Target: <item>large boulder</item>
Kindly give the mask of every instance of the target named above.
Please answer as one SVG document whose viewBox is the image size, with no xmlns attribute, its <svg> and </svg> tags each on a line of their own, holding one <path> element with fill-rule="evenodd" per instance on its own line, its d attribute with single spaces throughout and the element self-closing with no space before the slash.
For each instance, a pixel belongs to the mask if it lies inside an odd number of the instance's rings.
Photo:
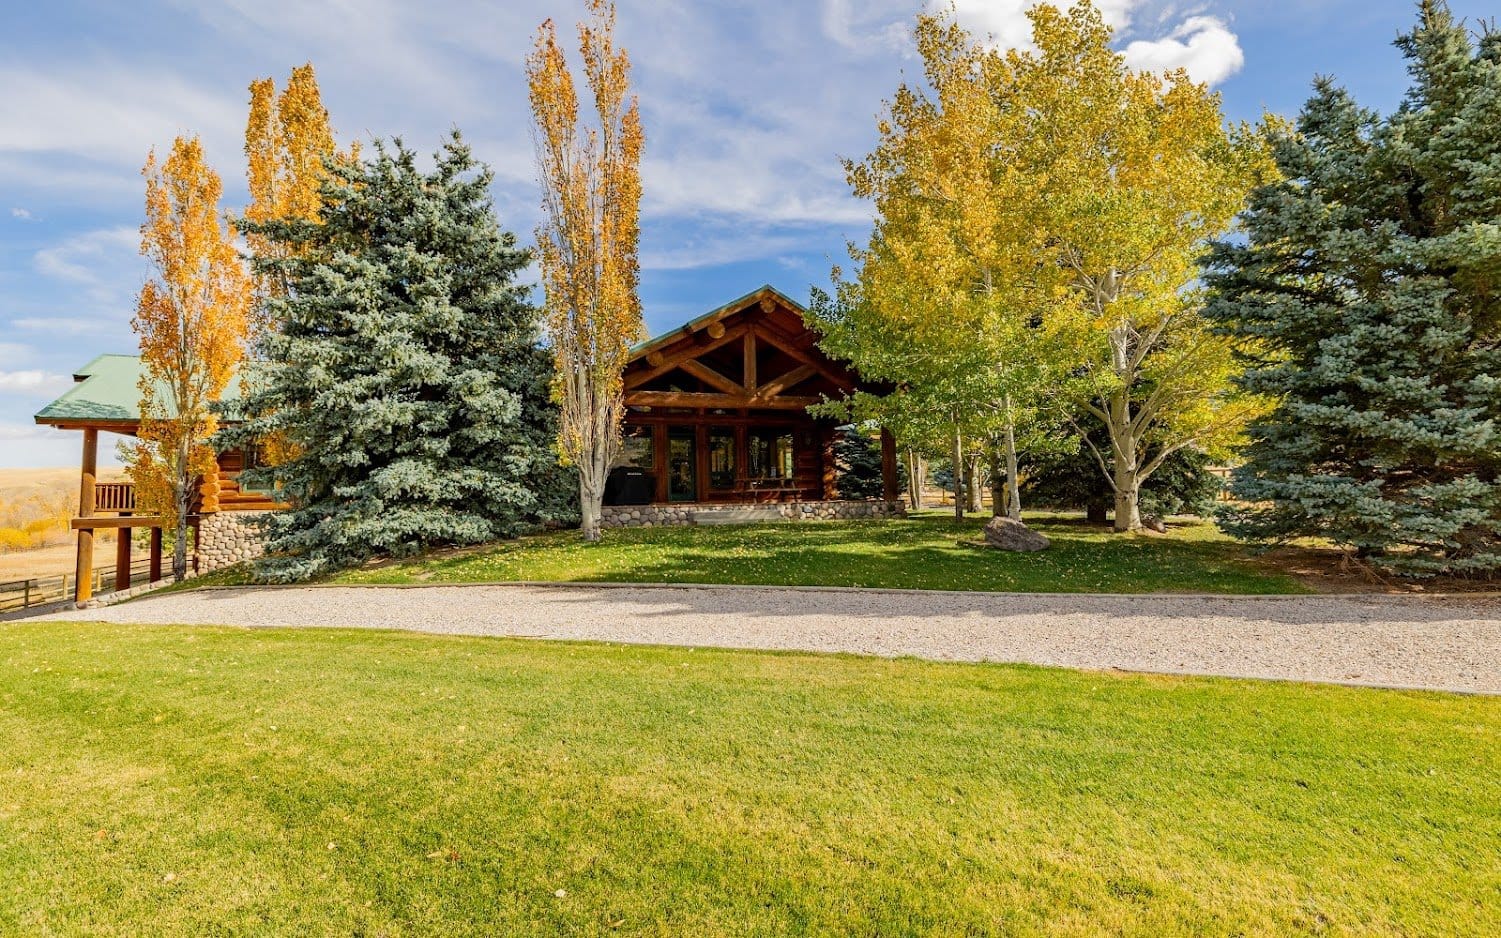
<svg viewBox="0 0 1501 938">
<path fill-rule="evenodd" d="M 984 530 L 986 545 L 997 549 L 1022 552 L 1028 552 L 1044 550 L 1050 547 L 1049 538 L 1029 528 L 1021 522 L 1005 517 L 994 517 L 987 524 Z"/>
</svg>

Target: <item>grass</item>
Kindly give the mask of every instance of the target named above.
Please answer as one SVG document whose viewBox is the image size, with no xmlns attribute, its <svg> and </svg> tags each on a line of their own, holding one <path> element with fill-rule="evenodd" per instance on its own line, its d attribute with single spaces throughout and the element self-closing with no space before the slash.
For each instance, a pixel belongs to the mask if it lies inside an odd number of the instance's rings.
<svg viewBox="0 0 1501 938">
<path fill-rule="evenodd" d="M 357 632 L 39 624 L 0 625 L 0 933 L 9 934 L 871 934 L 1493 934 L 1501 905 L 1501 700 L 1259 682 L 1108 675 L 1024 667 Z"/>
<path fill-rule="evenodd" d="M 1175 527 L 1168 536 L 1125 536 L 1055 516 L 1029 517 L 1029 523 L 1054 541 L 1051 550 L 1030 554 L 1007 553 L 968 545 L 980 537 L 985 518 L 962 523 L 930 514 L 909 519 L 736 526 L 678 527 L 610 530 L 598 544 L 584 544 L 575 532 L 560 532 L 491 545 L 481 549 L 419 558 L 347 572 L 336 579 L 354 583 L 476 582 L 528 580 L 586 582 L 671 582 L 774 585 L 801 585 L 1043 592 L 1149 592 L 1286 593 L 1306 591 L 1298 581 L 1252 560 L 1244 549 L 1206 522 Z"/>
</svg>

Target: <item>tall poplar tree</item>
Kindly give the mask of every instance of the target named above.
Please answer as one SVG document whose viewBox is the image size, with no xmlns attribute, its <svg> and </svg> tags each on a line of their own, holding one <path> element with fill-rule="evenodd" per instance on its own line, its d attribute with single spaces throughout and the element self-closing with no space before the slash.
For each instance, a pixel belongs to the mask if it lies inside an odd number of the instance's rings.
<svg viewBox="0 0 1501 938">
<path fill-rule="evenodd" d="M 329 179 L 326 161 L 335 157 L 350 161 L 358 156 L 357 146 L 344 153 L 337 151 L 334 135 L 311 62 L 294 68 L 279 96 L 273 78 L 257 79 L 250 84 L 250 103 L 245 138 L 248 189 L 252 198 L 243 215 L 253 225 L 280 219 L 316 220 L 323 205 L 322 185 Z M 268 258 L 297 252 L 298 245 L 276 241 L 249 230 L 244 234 L 252 256 Z M 257 290 L 262 299 L 285 294 L 288 284 L 270 273 L 257 275 Z M 259 315 L 264 319 L 264 302 Z"/>
<path fill-rule="evenodd" d="M 1416 29 L 1397 40 L 1413 80 L 1401 107 L 1387 118 L 1361 107 L 1330 80 L 1320 78 L 1295 127 L 1275 137 L 1275 158 L 1286 179 L 1257 189 L 1246 220 L 1246 240 L 1220 242 L 1209 259 L 1210 315 L 1256 352 L 1242 381 L 1247 389 L 1277 397 L 1279 406 L 1252 426 L 1245 464 L 1235 475 L 1232 489 L 1247 503 L 1226 524 L 1238 536 L 1271 542 L 1306 536 L 1329 538 L 1388 568 L 1417 574 L 1493 572 L 1501 568 L 1501 236 L 1501 35 L 1490 29 L 1473 36 L 1442 2 L 1424 2 Z"/>
<path fill-rule="evenodd" d="M 127 452 L 127 472 L 138 489 L 138 501 L 150 512 L 164 516 L 175 530 L 172 561 L 173 576 L 180 581 L 187 573 L 187 531 L 197 480 L 215 469 L 215 452 L 207 442 L 218 426 L 212 404 L 219 399 L 243 356 L 251 298 L 249 274 L 235 247 L 233 228 L 221 219 L 219 201 L 223 190 L 219 176 L 207 165 L 199 139 L 177 137 L 167 158 L 159 163 L 153 150 L 142 171 L 146 179 L 146 221 L 142 228 L 142 250 L 154 271 L 139 293 L 132 327 L 139 336 L 142 364 L 139 442 Z M 216 491 L 202 493 L 211 508 Z"/>
<path fill-rule="evenodd" d="M 639 210 L 641 194 L 639 167 L 643 138 L 637 101 L 628 95 L 629 57 L 614 45 L 615 6 L 608 0 L 588 0 L 590 19 L 579 26 L 580 49 L 587 83 L 594 99 L 595 123 L 587 128 L 579 122 L 578 96 L 552 20 L 543 22 L 527 69 L 545 221 L 537 229 L 538 258 L 542 274 L 547 325 L 555 358 L 554 395 L 561 407 L 558 443 L 564 458 L 577 469 L 582 533 L 586 540 L 597 540 L 606 475 L 619 450 L 624 406 L 622 375 L 632 344 L 644 335 L 638 291 Z"/>
<path fill-rule="evenodd" d="M 369 160 L 335 164 L 318 223 L 288 218 L 249 226 L 276 245 L 297 244 L 300 249 L 257 259 L 257 267 L 286 280 L 290 290 L 269 302 L 279 327 L 264 337 L 264 355 L 227 440 L 247 444 L 278 434 L 290 442 L 288 459 L 246 474 L 250 482 L 272 483 L 291 508 L 266 515 L 267 551 L 256 572 L 271 581 L 300 580 L 382 555 L 406 555 L 438 545 L 471 544 L 519 533 L 556 517 L 549 493 L 556 479 L 555 414 L 548 402 L 548 355 L 540 346 L 540 316 L 518 279 L 530 257 L 495 220 L 489 189 L 492 177 L 455 134 L 424 173 L 408 148 L 378 144 Z"/>
</svg>

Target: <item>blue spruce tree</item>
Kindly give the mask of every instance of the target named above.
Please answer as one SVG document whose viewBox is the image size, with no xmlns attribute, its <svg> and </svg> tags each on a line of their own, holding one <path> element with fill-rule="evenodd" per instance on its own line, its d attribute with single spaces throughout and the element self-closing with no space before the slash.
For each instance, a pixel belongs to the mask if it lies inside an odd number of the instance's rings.
<svg viewBox="0 0 1501 938">
<path fill-rule="evenodd" d="M 268 551 L 255 572 L 266 581 L 296 581 L 354 565 L 378 555 L 406 555 L 438 545 L 464 545 L 515 535 L 567 512 L 568 483 L 560 479 L 554 452 L 555 413 L 548 397 L 550 359 L 539 347 L 539 313 L 516 280 L 530 259 L 511 233 L 499 229 L 489 193 L 491 177 L 455 132 L 426 173 L 401 143 L 377 144 L 370 159 L 333 165 L 324 212 L 316 223 L 285 220 L 254 226 L 259 233 L 300 248 L 290 259 L 257 263 L 284 274 L 289 293 L 269 301 L 270 328 L 245 383 L 232 440 L 245 445 L 274 438 L 285 455 L 276 465 L 247 473 L 250 483 L 273 483 L 290 509 L 266 515 Z"/>
<path fill-rule="evenodd" d="M 1256 191 L 1245 219 L 1246 239 L 1217 244 L 1208 258 L 1209 314 L 1259 349 L 1243 379 L 1247 388 L 1278 397 L 1281 405 L 1252 428 L 1246 463 L 1236 474 L 1232 491 L 1252 506 L 1231 514 L 1226 526 L 1237 535 L 1269 543 L 1304 536 L 1325 537 L 1393 570 L 1414 574 L 1484 574 L 1501 568 L 1501 167 L 1501 36 L 1489 31 L 1474 37 L 1442 2 L 1425 2 L 1416 29 L 1397 40 L 1414 81 L 1400 108 L 1386 119 L 1361 107 L 1326 78 L 1319 80 L 1293 131 L 1275 139 L 1276 157 L 1285 180 Z"/>
</svg>

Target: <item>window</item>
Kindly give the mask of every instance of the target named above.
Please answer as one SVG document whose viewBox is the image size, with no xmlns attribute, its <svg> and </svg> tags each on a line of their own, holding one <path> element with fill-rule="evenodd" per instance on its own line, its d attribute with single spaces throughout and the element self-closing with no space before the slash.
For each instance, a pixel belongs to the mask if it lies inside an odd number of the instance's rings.
<svg viewBox="0 0 1501 938">
<path fill-rule="evenodd" d="M 649 471 L 654 468 L 654 456 L 653 435 L 650 427 L 638 427 L 627 429 L 620 453 L 614 465 L 641 468 Z"/>
<path fill-rule="evenodd" d="M 709 483 L 711 488 L 723 490 L 733 488 L 736 482 L 735 435 L 733 428 L 721 427 L 714 427 L 709 430 L 708 444 L 709 464 Z"/>
<path fill-rule="evenodd" d="M 771 479 L 788 479 L 792 477 L 795 465 L 794 437 L 792 433 L 773 430 L 752 430 L 748 439 L 749 474 L 752 478 Z"/>
<path fill-rule="evenodd" d="M 241 454 L 241 470 L 225 474 L 232 477 L 239 486 L 242 492 L 266 495 L 272 495 L 275 487 L 269 482 L 264 482 L 259 485 L 250 485 L 243 481 L 242 474 L 244 470 L 261 468 L 267 465 L 258 445 L 250 445 Z"/>
</svg>

